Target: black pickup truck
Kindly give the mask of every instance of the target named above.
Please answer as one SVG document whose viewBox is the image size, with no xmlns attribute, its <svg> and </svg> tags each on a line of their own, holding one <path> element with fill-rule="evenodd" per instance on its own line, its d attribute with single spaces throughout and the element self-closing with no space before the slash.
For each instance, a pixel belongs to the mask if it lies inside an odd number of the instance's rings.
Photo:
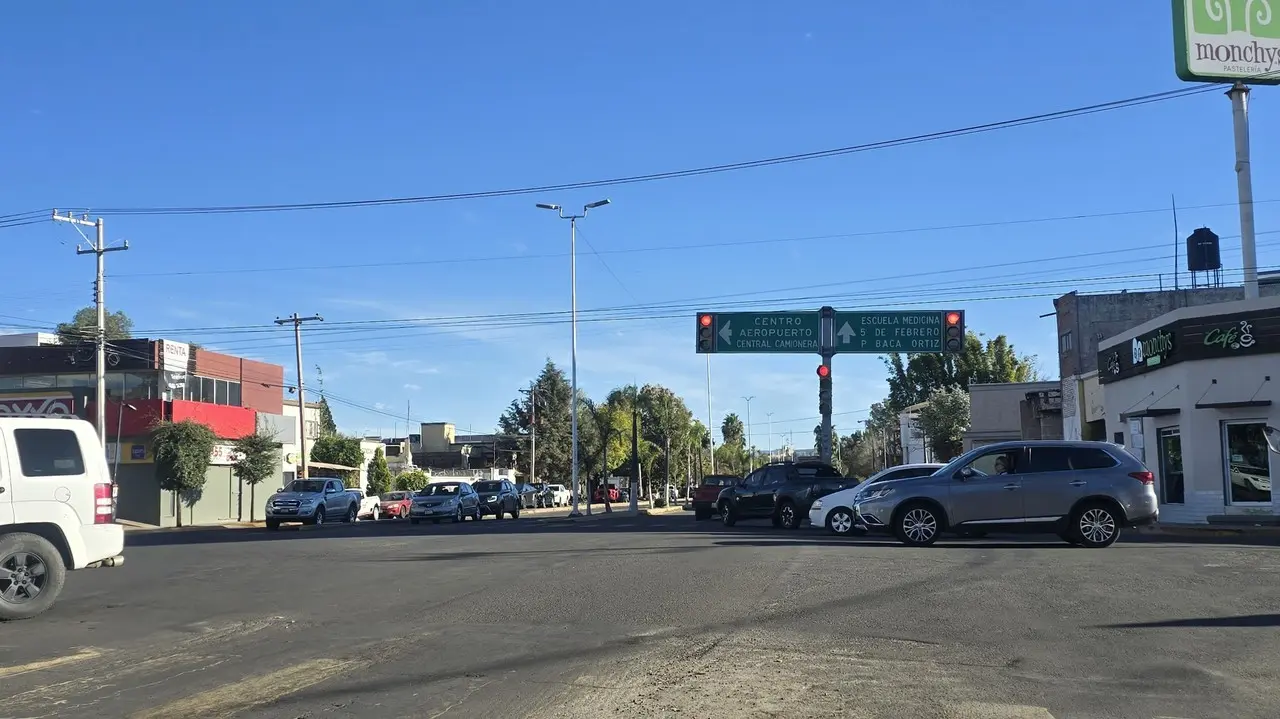
<svg viewBox="0 0 1280 719">
<path fill-rule="evenodd" d="M 734 526 L 739 520 L 754 519 L 770 519 L 775 527 L 798 529 L 806 518 L 811 505 L 817 498 L 858 484 L 855 479 L 842 476 L 833 466 L 817 461 L 787 461 L 769 463 L 755 470 L 739 483 L 726 487 L 720 491 L 716 501 L 716 507 L 725 526 Z"/>
</svg>

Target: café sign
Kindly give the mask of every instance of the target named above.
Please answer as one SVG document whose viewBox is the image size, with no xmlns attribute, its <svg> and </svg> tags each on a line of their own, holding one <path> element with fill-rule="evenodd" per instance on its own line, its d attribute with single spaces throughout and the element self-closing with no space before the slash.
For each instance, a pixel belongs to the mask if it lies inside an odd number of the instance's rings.
<svg viewBox="0 0 1280 719">
<path fill-rule="evenodd" d="M 1242 320 L 1236 325 L 1232 325 L 1225 328 L 1216 327 L 1209 330 L 1204 334 L 1203 345 L 1217 347 L 1224 349 L 1235 350 L 1249 349 L 1258 343 L 1252 332 L 1252 324 L 1247 320 Z"/>
<path fill-rule="evenodd" d="M 1174 349 L 1174 335 L 1162 329 L 1153 335 L 1142 338 L 1134 338 L 1132 342 L 1132 363 L 1136 366 L 1142 365 L 1153 366 L 1161 363 L 1165 357 L 1173 353 Z"/>
<path fill-rule="evenodd" d="M 1105 384 L 1180 362 L 1256 355 L 1267 353 L 1280 354 L 1280 307 L 1268 309 L 1178 320 L 1121 344 L 1101 349 L 1098 354 L 1099 382 Z"/>
</svg>

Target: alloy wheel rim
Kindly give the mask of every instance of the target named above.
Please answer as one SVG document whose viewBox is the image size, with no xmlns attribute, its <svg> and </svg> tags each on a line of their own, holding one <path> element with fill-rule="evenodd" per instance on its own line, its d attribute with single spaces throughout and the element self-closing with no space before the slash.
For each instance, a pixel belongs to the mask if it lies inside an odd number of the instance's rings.
<svg viewBox="0 0 1280 719">
<path fill-rule="evenodd" d="M 42 594 L 48 577 L 47 567 L 44 562 L 38 555 L 28 552 L 15 552 L 0 560 L 0 596 L 9 604 L 23 604 L 33 601 Z"/>
<path fill-rule="evenodd" d="M 852 519 L 847 512 L 840 511 L 833 513 L 831 520 L 831 525 L 833 530 L 838 533 L 845 533 L 851 530 L 852 526 Z"/>
<path fill-rule="evenodd" d="M 1114 535 L 1116 530 L 1114 517 L 1106 510 L 1099 508 L 1094 508 L 1085 512 L 1081 517 L 1079 524 L 1079 529 L 1082 536 L 1087 540 L 1094 543 L 1102 543 L 1111 539 Z"/>
<path fill-rule="evenodd" d="M 911 540 L 917 542 L 924 542 L 930 540 L 937 533 L 937 520 L 931 512 L 922 508 L 911 509 L 904 517 L 902 525 L 904 533 Z"/>
<path fill-rule="evenodd" d="M 782 508 L 781 513 L 781 518 L 784 525 L 791 525 L 794 519 L 794 509 L 788 505 Z"/>
</svg>

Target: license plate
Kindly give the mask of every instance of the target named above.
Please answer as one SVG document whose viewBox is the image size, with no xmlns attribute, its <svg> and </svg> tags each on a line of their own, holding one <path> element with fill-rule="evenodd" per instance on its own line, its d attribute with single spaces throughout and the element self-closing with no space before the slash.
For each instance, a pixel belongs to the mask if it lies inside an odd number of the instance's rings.
<svg viewBox="0 0 1280 719">
<path fill-rule="evenodd" d="M 298 510 L 294 509 L 278 508 L 274 510 L 276 514 L 296 514 Z"/>
</svg>

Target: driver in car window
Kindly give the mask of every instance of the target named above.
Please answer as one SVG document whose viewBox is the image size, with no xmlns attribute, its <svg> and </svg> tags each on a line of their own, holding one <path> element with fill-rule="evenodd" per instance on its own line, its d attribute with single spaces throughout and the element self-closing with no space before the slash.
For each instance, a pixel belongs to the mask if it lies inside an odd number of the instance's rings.
<svg viewBox="0 0 1280 719">
<path fill-rule="evenodd" d="M 994 465 L 995 473 L 999 475 L 1009 474 L 1010 470 L 1010 463 L 1006 456 L 1002 456 L 997 458 Z"/>
</svg>

